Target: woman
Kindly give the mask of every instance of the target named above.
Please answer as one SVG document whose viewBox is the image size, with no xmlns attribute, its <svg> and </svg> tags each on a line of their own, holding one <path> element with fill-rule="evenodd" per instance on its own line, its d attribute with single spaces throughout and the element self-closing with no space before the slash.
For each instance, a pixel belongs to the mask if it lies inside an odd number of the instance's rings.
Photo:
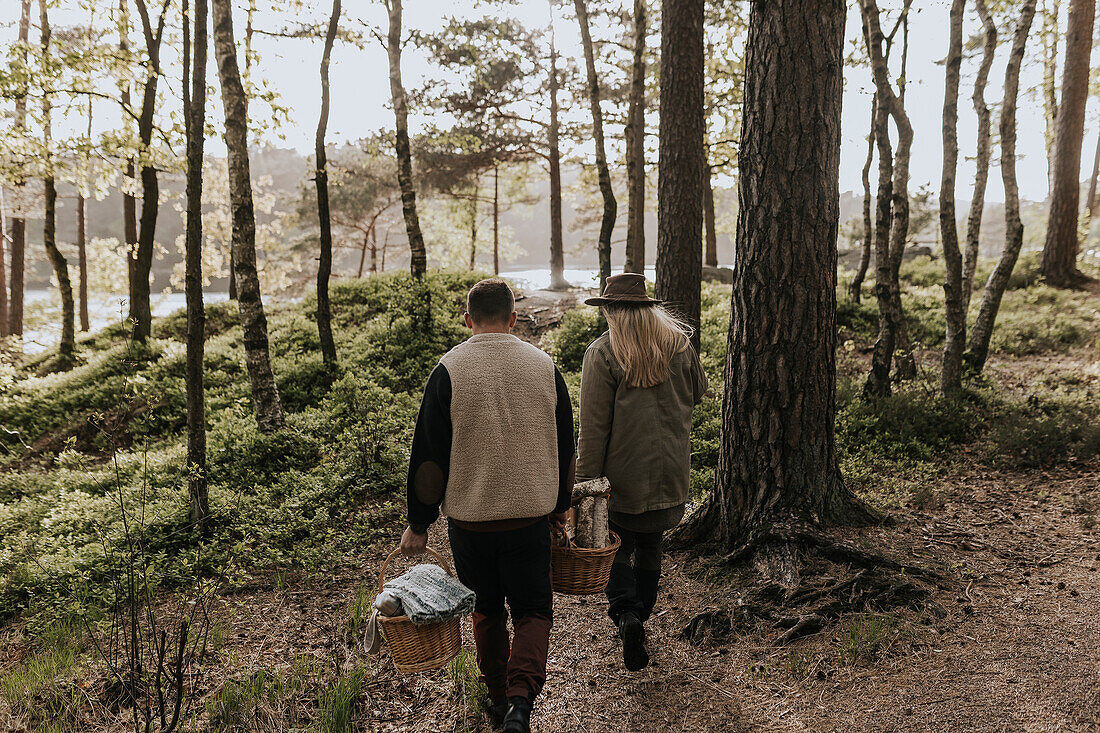
<svg viewBox="0 0 1100 733">
<path fill-rule="evenodd" d="M 589 346 L 583 360 L 577 476 L 578 482 L 604 476 L 610 481 L 609 519 L 611 528 L 621 539 L 607 588 L 608 612 L 618 629 L 626 668 L 634 672 L 648 665 L 643 624 L 655 606 L 660 575 L 663 534 L 681 521 L 690 486 L 690 444 L 691 412 L 707 390 L 707 379 L 690 341 L 692 330 L 647 295 L 643 275 L 625 274 L 608 278 L 603 295 L 584 302 L 601 307 L 610 329 Z"/>
</svg>

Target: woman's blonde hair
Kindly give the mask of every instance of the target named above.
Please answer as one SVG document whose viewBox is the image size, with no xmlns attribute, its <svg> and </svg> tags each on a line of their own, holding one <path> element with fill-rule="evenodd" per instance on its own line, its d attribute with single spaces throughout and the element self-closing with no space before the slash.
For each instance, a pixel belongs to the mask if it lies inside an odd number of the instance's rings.
<svg viewBox="0 0 1100 733">
<path fill-rule="evenodd" d="M 688 348 L 693 331 L 691 327 L 659 305 L 626 305 L 616 304 L 603 306 L 603 311 L 609 326 L 609 334 L 612 351 L 624 373 L 627 386 L 648 388 L 661 384 L 669 377 L 670 363 L 674 356 Z"/>
</svg>

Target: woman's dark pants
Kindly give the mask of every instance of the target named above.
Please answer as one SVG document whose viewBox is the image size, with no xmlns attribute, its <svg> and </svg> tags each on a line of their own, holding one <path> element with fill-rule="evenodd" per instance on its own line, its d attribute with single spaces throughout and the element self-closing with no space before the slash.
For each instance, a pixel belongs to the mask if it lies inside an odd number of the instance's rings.
<svg viewBox="0 0 1100 733">
<path fill-rule="evenodd" d="M 632 532 L 611 522 L 610 527 L 621 538 L 621 545 L 615 556 L 608 584 L 605 592 L 608 600 L 608 614 L 617 626 L 624 613 L 631 612 L 644 622 L 651 615 L 656 601 L 661 570 L 663 532 L 645 533 Z"/>
<path fill-rule="evenodd" d="M 449 537 L 459 580 L 476 593 L 475 609 L 472 617 L 477 661 L 492 700 L 499 702 L 507 697 L 518 696 L 533 701 L 545 683 L 550 630 L 552 626 L 552 594 L 550 578 L 551 541 L 548 520 L 544 519 L 528 526 L 501 532 L 482 532 L 465 529 L 449 523 Z M 511 610 L 514 636 L 509 640 L 505 602 Z"/>
</svg>

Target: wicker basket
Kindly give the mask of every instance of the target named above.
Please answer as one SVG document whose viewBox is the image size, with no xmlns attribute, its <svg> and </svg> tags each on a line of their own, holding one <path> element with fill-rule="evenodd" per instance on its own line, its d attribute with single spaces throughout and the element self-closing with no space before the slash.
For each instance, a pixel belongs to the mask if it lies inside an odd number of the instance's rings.
<svg viewBox="0 0 1100 733">
<path fill-rule="evenodd" d="M 596 549 L 582 548 L 575 545 L 572 539 L 565 535 L 567 545 L 561 546 L 556 544 L 552 545 L 551 582 L 553 591 L 565 595 L 589 595 L 598 594 L 604 591 L 608 582 L 614 557 L 621 544 L 620 536 L 610 531 L 611 544 L 604 548 Z"/>
<path fill-rule="evenodd" d="M 389 647 L 396 669 L 403 673 L 413 673 L 431 671 L 441 668 L 458 655 L 461 645 L 461 634 L 459 620 L 455 618 L 429 624 L 419 625 L 412 623 L 406 615 L 388 617 L 380 614 L 377 618 L 381 631 Z M 379 573 L 377 592 L 382 593 L 386 568 L 400 550 L 396 548 L 386 559 Z M 433 548 L 426 549 L 450 575 L 454 574 L 447 562 Z"/>
</svg>

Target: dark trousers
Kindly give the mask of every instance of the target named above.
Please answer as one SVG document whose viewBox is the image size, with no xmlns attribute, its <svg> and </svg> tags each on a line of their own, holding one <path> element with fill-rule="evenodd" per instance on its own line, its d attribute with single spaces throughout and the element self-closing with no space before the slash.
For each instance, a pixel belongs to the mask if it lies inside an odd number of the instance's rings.
<svg viewBox="0 0 1100 733">
<path fill-rule="evenodd" d="M 539 694 L 545 682 L 550 630 L 552 625 L 552 594 L 550 578 L 551 543 L 548 521 L 544 518 L 529 526 L 503 532 L 482 532 L 469 530 L 450 524 L 449 535 L 458 578 L 476 594 L 475 610 L 472 617 L 477 660 L 483 681 L 492 699 L 498 702 L 508 697 L 519 696 L 532 700 Z M 505 602 L 510 610 L 513 624 L 513 638 L 509 640 Z"/>
<path fill-rule="evenodd" d="M 631 612 L 644 622 L 650 616 L 656 603 L 661 569 L 663 532 L 645 533 L 636 533 L 621 527 L 612 522 L 611 529 L 621 538 L 621 545 L 615 556 L 605 594 L 608 600 L 608 614 L 617 625 L 624 612 Z"/>
</svg>

